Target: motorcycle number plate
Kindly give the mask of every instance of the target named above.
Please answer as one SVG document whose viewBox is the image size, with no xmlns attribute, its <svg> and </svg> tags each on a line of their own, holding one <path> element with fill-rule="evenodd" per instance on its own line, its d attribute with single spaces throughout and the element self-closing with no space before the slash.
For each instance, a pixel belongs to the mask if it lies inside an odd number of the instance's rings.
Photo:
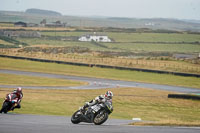
<svg viewBox="0 0 200 133">
<path fill-rule="evenodd" d="M 91 107 L 95 112 L 97 112 L 102 108 L 100 106 L 96 105 Z"/>
</svg>

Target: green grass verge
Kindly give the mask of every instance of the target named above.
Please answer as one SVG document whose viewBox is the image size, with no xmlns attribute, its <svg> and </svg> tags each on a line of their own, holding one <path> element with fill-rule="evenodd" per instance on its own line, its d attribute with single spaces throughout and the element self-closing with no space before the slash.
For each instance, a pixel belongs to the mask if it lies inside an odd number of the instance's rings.
<svg viewBox="0 0 200 133">
<path fill-rule="evenodd" d="M 122 50 L 126 51 L 139 52 L 167 52 L 171 53 L 175 52 L 184 53 L 191 53 L 200 52 L 200 45 L 192 44 L 171 44 L 151 43 L 153 44 L 147 43 L 104 43 L 107 47 L 116 51 L 118 50 L 118 51 Z"/>
<path fill-rule="evenodd" d="M 114 33 L 109 33 L 108 36 L 115 39 L 118 42 L 191 42 L 200 41 L 199 35 L 191 34 L 179 34 L 175 33 L 171 34 L 165 33 L 116 33 L 112 32 Z"/>
<path fill-rule="evenodd" d="M 39 72 L 52 73 L 70 75 L 84 76 L 93 77 L 105 78 L 123 80 L 152 83 L 163 84 L 179 86 L 192 87 L 196 88 L 200 88 L 200 78 L 193 77 L 173 76 L 175 75 L 166 74 L 162 74 L 150 73 L 134 71 L 124 70 L 111 69 L 92 67 L 87 67 L 68 65 L 59 64 L 51 63 L 46 63 L 31 61 L 23 60 L 19 60 L 4 58 L 0 58 L 0 69 L 8 69 L 15 70 L 32 71 Z"/>
<path fill-rule="evenodd" d="M 68 80 L 62 79 L 49 78 L 28 76 L 21 75 L 9 74 L 4 74 L 0 73 L 0 85 L 15 85 L 22 86 L 20 85 L 27 86 L 78 86 L 87 84 L 87 83 L 75 81 Z"/>
<path fill-rule="evenodd" d="M 44 45 L 55 46 L 59 46 L 64 47 L 62 46 L 69 47 L 69 46 L 72 47 L 76 46 L 89 48 L 91 50 L 100 51 L 98 50 L 103 51 L 109 50 L 108 49 L 100 47 L 99 47 L 95 45 L 90 42 L 86 42 L 72 41 L 67 41 L 53 40 L 49 40 L 34 38 L 35 39 L 29 38 L 21 38 L 18 40 L 26 43 L 30 45 Z"/>
<path fill-rule="evenodd" d="M 148 121 L 144 124 L 150 124 L 147 122 L 151 121 L 153 126 L 154 123 L 166 125 L 170 123 L 176 125 L 195 125 L 200 126 L 200 114 L 199 110 L 200 106 L 200 102 L 194 100 L 172 99 L 168 99 L 167 96 L 169 92 L 165 91 L 137 88 L 114 88 L 109 90 L 113 91 L 114 95 L 113 100 L 114 112 L 110 116 L 110 118 L 125 119 L 140 118 L 144 121 Z M 17 113 L 26 114 L 54 115 L 70 116 L 81 106 L 87 101 L 89 101 L 99 95 L 105 93 L 108 89 L 88 90 L 39 90 L 23 89 L 24 97 L 22 101 L 22 107 L 19 111 L 17 109 L 13 112 Z M 0 89 L 0 100 L 3 100 L 5 94 L 11 92 L 13 89 Z"/>
</svg>

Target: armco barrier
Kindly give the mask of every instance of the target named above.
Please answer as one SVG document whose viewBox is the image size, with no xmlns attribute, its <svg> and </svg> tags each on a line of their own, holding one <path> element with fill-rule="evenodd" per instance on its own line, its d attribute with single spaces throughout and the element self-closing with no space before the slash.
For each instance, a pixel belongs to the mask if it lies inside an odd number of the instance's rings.
<svg viewBox="0 0 200 133">
<path fill-rule="evenodd" d="M 200 95 L 184 94 L 168 94 L 168 98 L 175 98 L 186 99 L 199 100 L 200 100 Z"/>
<path fill-rule="evenodd" d="M 196 77 L 200 77 L 200 75 L 198 74 L 183 73 L 175 72 L 166 71 L 156 70 L 147 69 L 133 68 L 125 67 L 113 66 L 99 65 L 95 65 L 96 67 L 107 68 L 113 68 L 123 70 L 131 70 L 135 71 L 148 72 L 156 73 L 165 74 L 171 74 L 181 76 L 185 76 Z"/>
<path fill-rule="evenodd" d="M 81 63 L 68 62 L 60 61 L 53 60 L 43 59 L 34 58 L 24 57 L 12 56 L 4 55 L 0 55 L 0 57 L 3 57 L 17 59 L 21 59 L 34 61 L 45 62 L 51 63 L 66 64 L 72 65 L 85 66 L 89 66 L 89 64 Z"/>
<path fill-rule="evenodd" d="M 22 59 L 34 61 L 45 62 L 55 63 L 62 64 L 76 65 L 79 66 L 85 66 L 94 67 L 92 66 L 103 68 L 112 68 L 122 70 L 130 70 L 134 71 L 149 72 L 154 73 L 167 74 L 171 74 L 181 76 L 197 77 L 199 78 L 200 76 L 199 74 L 197 74 L 184 73 L 176 72 L 165 71 L 157 70 L 145 69 L 135 68 L 125 67 L 113 66 L 105 65 L 95 64 L 79 63 L 72 62 L 58 61 L 54 60 L 42 59 L 34 58 L 24 57 L 12 56 L 4 55 L 0 55 L 0 57 L 3 57 L 17 59 Z"/>
</svg>

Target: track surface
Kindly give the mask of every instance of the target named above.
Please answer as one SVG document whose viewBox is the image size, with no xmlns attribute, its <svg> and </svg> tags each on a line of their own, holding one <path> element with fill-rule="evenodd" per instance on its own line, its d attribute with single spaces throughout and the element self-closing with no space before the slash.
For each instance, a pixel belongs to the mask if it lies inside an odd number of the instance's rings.
<svg viewBox="0 0 200 133">
<path fill-rule="evenodd" d="M 91 124 L 82 123 L 78 124 L 72 124 L 69 117 L 55 116 L 50 116 L 30 115 L 8 114 L 0 114 L 0 133 L 103 133 L 101 132 L 108 133 L 198 133 L 200 132 L 200 128 L 196 127 L 189 127 L 191 128 L 185 127 L 162 127 L 158 126 L 154 127 L 150 126 L 132 126 L 124 125 L 131 121 L 129 121 L 113 119 L 109 120 L 104 124 L 99 126 Z"/>
<path fill-rule="evenodd" d="M 178 92 L 183 93 L 193 93 L 200 94 L 200 89 L 191 88 L 183 87 L 172 86 L 164 85 L 153 84 L 147 83 L 143 83 L 131 81 L 114 80 L 98 78 L 85 77 L 77 76 L 73 76 L 57 74 L 52 74 L 36 72 L 19 71 L 13 70 L 8 70 L 0 69 L 0 73 L 14 74 L 21 75 L 36 76 L 41 77 L 56 78 L 72 80 L 88 82 L 89 84 L 89 85 L 73 87 L 61 87 L 43 86 L 22 86 L 23 88 L 40 89 L 94 89 L 107 88 L 126 87 L 134 87 L 147 88 L 163 90 L 170 91 Z M 16 88 L 17 86 L 4 85 L 0 85 L 1 88 Z"/>
</svg>

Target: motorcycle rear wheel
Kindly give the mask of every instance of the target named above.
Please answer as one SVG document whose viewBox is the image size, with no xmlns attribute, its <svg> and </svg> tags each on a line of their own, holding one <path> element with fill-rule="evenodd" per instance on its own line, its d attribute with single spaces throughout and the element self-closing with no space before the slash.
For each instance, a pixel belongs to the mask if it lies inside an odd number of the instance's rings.
<svg viewBox="0 0 200 133">
<path fill-rule="evenodd" d="M 104 113 L 100 113 L 95 116 L 94 121 L 93 121 L 95 125 L 100 125 L 104 123 L 108 118 L 108 113 L 106 112 L 102 112 Z"/>
</svg>

